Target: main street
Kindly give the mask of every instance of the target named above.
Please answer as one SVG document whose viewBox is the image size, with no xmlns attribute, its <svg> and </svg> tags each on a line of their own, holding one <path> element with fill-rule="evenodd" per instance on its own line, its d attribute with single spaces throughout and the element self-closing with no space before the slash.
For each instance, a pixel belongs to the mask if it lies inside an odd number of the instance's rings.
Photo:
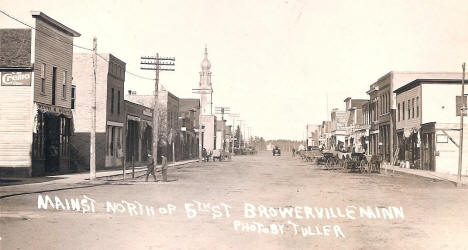
<svg viewBox="0 0 468 250">
<path fill-rule="evenodd" d="M 274 157 L 265 152 L 257 155 L 236 157 L 227 162 L 195 163 L 178 168 L 172 168 L 169 172 L 169 182 L 144 182 L 143 178 L 127 181 L 100 181 L 93 183 L 63 184 L 49 185 L 45 183 L 30 185 L 4 186 L 0 188 L 0 214 L 0 249 L 463 249 L 468 227 L 466 212 L 468 205 L 468 188 L 456 189 L 452 183 L 399 174 L 367 174 L 351 173 L 341 170 L 327 170 L 288 156 Z M 274 210 L 299 207 L 299 212 L 306 207 L 321 208 L 341 208 L 343 212 L 347 206 L 379 208 L 392 206 L 403 209 L 404 218 L 391 219 L 359 217 L 356 209 L 355 219 L 345 218 L 317 219 L 293 216 L 284 218 L 261 216 L 256 209 L 256 218 L 246 218 L 244 208 L 246 203 L 259 207 L 271 207 L 268 214 Z M 65 204 L 70 198 L 86 199 L 83 195 L 95 201 L 95 212 L 70 211 Z M 309 235 L 305 237 L 288 221 L 300 226 L 311 226 L 311 232 L 317 233 L 316 225 L 322 235 Z M 246 223 L 261 223 L 272 231 L 247 231 Z M 47 194 L 56 208 L 48 204 L 48 209 L 38 208 L 38 196 L 45 198 Z M 199 211 L 197 202 L 210 203 L 209 211 Z M 142 204 L 142 209 L 129 210 L 128 204 Z M 324 235 L 325 225 L 332 226 L 328 237 Z M 57 206 L 54 197 L 58 197 L 64 206 Z M 342 234 L 333 231 L 333 226 L 338 226 Z M 154 215 L 148 212 L 147 207 L 154 207 Z M 109 207 L 106 201 L 116 206 Z M 277 225 L 272 230 L 271 224 Z"/>
</svg>

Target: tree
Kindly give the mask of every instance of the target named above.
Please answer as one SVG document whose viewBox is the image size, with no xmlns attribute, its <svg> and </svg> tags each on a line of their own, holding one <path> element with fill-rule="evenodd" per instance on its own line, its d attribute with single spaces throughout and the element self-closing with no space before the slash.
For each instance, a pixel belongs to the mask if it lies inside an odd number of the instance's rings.
<svg viewBox="0 0 468 250">
<path fill-rule="evenodd" d="M 242 135 L 241 132 L 239 125 L 238 125 L 235 132 L 235 136 L 236 140 L 235 139 L 234 146 L 235 148 L 239 148 L 239 144 L 241 140 Z"/>
</svg>

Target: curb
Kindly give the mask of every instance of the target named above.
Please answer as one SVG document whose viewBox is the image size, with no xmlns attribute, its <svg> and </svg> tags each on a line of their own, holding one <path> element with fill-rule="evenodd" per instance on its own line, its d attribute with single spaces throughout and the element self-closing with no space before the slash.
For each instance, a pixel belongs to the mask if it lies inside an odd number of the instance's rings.
<svg viewBox="0 0 468 250">
<path fill-rule="evenodd" d="M 120 174 L 116 174 L 105 176 L 98 177 L 95 179 L 100 180 L 112 180 L 117 178 L 118 179 L 122 179 L 123 173 L 118 173 Z M 195 163 L 193 162 L 198 162 L 198 158 L 197 160 L 191 160 L 184 162 L 168 164 L 168 167 L 175 167 L 182 166 L 188 164 Z M 144 175 L 141 175 L 137 176 L 137 173 L 146 172 L 147 168 L 145 167 L 140 167 L 137 169 L 135 169 L 135 179 Z M 155 170 L 156 172 L 160 172 L 163 170 L 162 169 L 161 165 L 157 165 Z M 131 170 L 130 168 L 130 172 L 126 172 L 125 175 L 127 176 L 132 174 Z M 130 179 L 132 178 L 130 177 L 129 177 Z"/>
<path fill-rule="evenodd" d="M 441 181 L 445 181 L 450 182 L 456 185 L 457 183 L 457 181 L 452 180 L 444 178 L 437 176 L 432 176 L 420 175 L 416 173 L 408 172 L 400 170 L 399 166 L 398 168 L 395 168 L 394 171 L 397 173 L 406 175 L 419 177 L 428 179 L 432 180 Z M 394 170 L 391 168 L 384 168 L 384 171 L 387 170 L 387 173 L 392 171 Z M 468 183 L 463 183 L 463 180 L 462 183 L 464 185 L 468 185 Z"/>
</svg>

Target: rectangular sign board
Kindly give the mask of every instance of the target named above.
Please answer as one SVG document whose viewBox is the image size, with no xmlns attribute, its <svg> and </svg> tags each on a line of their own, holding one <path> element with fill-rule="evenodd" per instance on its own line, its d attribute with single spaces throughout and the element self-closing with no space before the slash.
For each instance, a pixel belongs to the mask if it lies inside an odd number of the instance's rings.
<svg viewBox="0 0 468 250">
<path fill-rule="evenodd" d="M 31 84 L 32 72 L 0 72 L 1 86 L 31 86 Z"/>
<path fill-rule="evenodd" d="M 456 96 L 456 116 L 460 116 L 460 114 L 462 106 L 461 96 Z M 467 107 L 466 104 L 467 106 L 467 98 L 468 97 L 464 96 L 464 106 Z M 464 116 L 467 116 L 466 111 L 465 109 L 464 114 Z"/>
</svg>

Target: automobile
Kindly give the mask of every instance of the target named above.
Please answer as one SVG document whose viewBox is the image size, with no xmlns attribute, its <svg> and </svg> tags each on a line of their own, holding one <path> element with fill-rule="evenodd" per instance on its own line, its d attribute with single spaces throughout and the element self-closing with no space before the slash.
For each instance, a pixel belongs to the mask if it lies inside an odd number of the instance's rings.
<svg viewBox="0 0 468 250">
<path fill-rule="evenodd" d="M 272 151 L 274 157 L 275 156 L 280 156 L 281 155 L 281 151 L 279 147 L 277 146 L 275 146 Z"/>
</svg>

